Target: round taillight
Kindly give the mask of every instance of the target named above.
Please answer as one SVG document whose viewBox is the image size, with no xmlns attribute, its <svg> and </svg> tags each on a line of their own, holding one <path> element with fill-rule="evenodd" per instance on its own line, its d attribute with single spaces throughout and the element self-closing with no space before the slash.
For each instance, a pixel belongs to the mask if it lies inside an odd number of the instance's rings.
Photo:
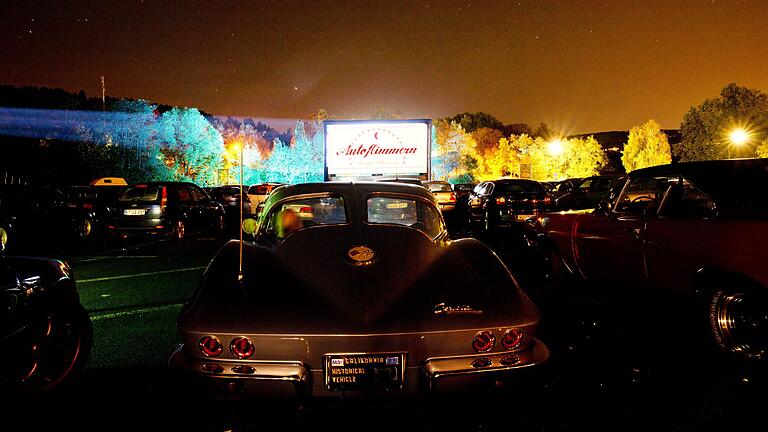
<svg viewBox="0 0 768 432">
<path fill-rule="evenodd" d="M 492 332 L 488 331 L 484 331 L 477 334 L 473 339 L 472 345 L 475 351 L 480 352 L 486 352 L 491 350 L 495 344 L 496 339 Z"/>
<path fill-rule="evenodd" d="M 213 336 L 203 336 L 199 341 L 199 346 L 201 351 L 205 356 L 210 357 L 215 357 L 221 354 L 223 350 L 221 343 Z"/>
<path fill-rule="evenodd" d="M 202 365 L 202 369 L 207 372 L 211 373 L 218 374 L 222 373 L 224 370 L 222 366 L 215 364 L 211 364 L 210 363 Z"/>
<path fill-rule="evenodd" d="M 519 346 L 523 338 L 523 334 L 521 330 L 514 328 L 507 331 L 504 336 L 502 340 L 502 345 L 507 349 L 513 349 Z"/>
<path fill-rule="evenodd" d="M 489 367 L 493 364 L 491 360 L 487 358 L 483 357 L 482 358 L 478 358 L 474 360 L 470 365 L 474 368 L 482 368 Z"/>
<path fill-rule="evenodd" d="M 254 346 L 248 338 L 244 337 L 240 337 L 233 339 L 230 345 L 230 349 L 235 356 L 240 359 L 244 359 L 250 357 L 254 352 Z"/>
</svg>

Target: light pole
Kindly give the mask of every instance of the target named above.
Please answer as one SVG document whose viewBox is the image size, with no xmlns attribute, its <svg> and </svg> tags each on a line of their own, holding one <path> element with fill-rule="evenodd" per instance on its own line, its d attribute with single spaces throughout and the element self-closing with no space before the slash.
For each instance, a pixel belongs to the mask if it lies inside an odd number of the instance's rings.
<svg viewBox="0 0 768 432">
<path fill-rule="evenodd" d="M 729 133 L 729 143 L 727 147 L 728 153 L 728 159 L 731 159 L 731 145 L 738 147 L 743 145 L 749 141 L 750 137 L 749 132 L 742 128 L 736 128 Z"/>
</svg>

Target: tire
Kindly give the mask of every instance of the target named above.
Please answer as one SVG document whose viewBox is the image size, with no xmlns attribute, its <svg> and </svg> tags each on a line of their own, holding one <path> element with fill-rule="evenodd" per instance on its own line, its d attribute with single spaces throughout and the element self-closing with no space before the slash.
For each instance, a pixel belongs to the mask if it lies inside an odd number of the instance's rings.
<svg viewBox="0 0 768 432">
<path fill-rule="evenodd" d="M 80 240 L 84 240 L 89 239 L 92 233 L 93 227 L 92 221 L 88 218 L 84 218 L 79 221 L 77 228 L 76 234 Z"/>
<path fill-rule="evenodd" d="M 747 359 L 764 359 L 768 346 L 768 323 L 766 295 L 756 293 L 752 290 L 737 287 L 735 288 L 717 288 L 713 290 L 708 302 L 708 313 L 710 334 L 715 344 L 725 353 Z"/>
<path fill-rule="evenodd" d="M 11 238 L 11 234 L 9 229 L 5 226 L 0 226 L 0 243 L 2 243 L 3 249 L 7 250 L 10 243 Z"/>
<path fill-rule="evenodd" d="M 39 322 L 31 327 L 29 335 L 32 365 L 18 381 L 18 386 L 23 392 L 32 393 L 48 391 L 62 387 L 70 382 L 83 371 L 91 350 L 92 342 L 92 325 L 87 311 L 79 304 L 70 306 L 52 311 L 41 317 Z"/>
<path fill-rule="evenodd" d="M 186 235 L 186 223 L 182 220 L 177 220 L 174 224 L 170 232 L 170 240 L 179 240 L 183 239 Z"/>
</svg>

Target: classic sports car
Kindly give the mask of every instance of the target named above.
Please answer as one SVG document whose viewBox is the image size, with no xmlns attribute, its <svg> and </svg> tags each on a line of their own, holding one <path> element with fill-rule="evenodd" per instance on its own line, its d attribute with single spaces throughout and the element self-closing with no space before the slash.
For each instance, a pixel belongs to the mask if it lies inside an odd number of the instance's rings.
<svg viewBox="0 0 768 432">
<path fill-rule="evenodd" d="M 655 310 L 664 304 L 683 305 L 673 311 L 675 316 L 690 314 L 723 350 L 744 357 L 764 357 L 768 348 L 768 269 L 764 256 L 768 239 L 768 206 L 764 191 L 768 183 L 768 159 L 742 159 L 671 164 L 638 170 L 630 173 L 621 190 L 612 202 L 604 201 L 593 211 L 551 213 L 538 218 L 538 235 L 536 243 L 557 286 L 563 289 L 578 286 L 574 281 L 587 281 L 589 287 L 602 289 L 610 297 L 629 297 L 634 304 L 644 298 L 656 303 Z"/>
<path fill-rule="evenodd" d="M 364 395 L 383 392 L 414 395 L 422 391 L 464 387 L 471 383 L 500 382 L 520 376 L 516 372 L 547 360 L 548 348 L 534 336 L 540 315 L 497 255 L 476 239 L 450 240 L 433 195 L 423 187 L 403 184 L 371 182 L 302 184 L 277 188 L 268 199 L 252 242 L 242 244 L 242 274 L 239 270 L 240 244 L 234 240 L 225 245 L 207 268 L 201 284 L 177 320 L 183 343 L 168 361 L 171 365 L 188 371 L 227 396 L 286 393 L 301 396 Z M 310 218 L 298 217 L 293 208 L 306 208 Z"/>
<path fill-rule="evenodd" d="M 3 345 L 4 354 L 0 360 L 0 389 L 27 391 L 38 391 L 52 389 L 68 381 L 85 366 L 90 351 L 92 335 L 91 324 L 87 311 L 81 306 L 71 270 L 64 262 L 48 259 L 24 257 L 6 257 L 0 244 L 0 298 L 2 302 L 0 341 Z"/>
</svg>

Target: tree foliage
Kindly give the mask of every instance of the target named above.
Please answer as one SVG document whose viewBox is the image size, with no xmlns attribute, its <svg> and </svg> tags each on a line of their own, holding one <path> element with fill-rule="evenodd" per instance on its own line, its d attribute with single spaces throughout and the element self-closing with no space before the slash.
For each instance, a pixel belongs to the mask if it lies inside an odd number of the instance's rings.
<svg viewBox="0 0 768 432">
<path fill-rule="evenodd" d="M 692 108 L 685 114 L 680 127 L 682 138 L 681 142 L 672 149 L 674 155 L 682 161 L 709 160 L 726 158 L 729 153 L 729 142 L 728 135 L 731 130 L 737 127 L 746 128 L 753 136 L 753 143 L 760 142 L 765 136 L 765 129 L 768 125 L 768 95 L 757 89 L 750 89 L 732 83 L 723 88 L 719 96 L 704 101 L 701 105 Z M 749 148 L 736 150 L 735 155 L 742 156 L 753 156 L 756 152 L 754 146 Z M 735 149 L 731 148 L 732 155 Z"/>
<path fill-rule="evenodd" d="M 671 163 L 671 149 L 666 134 L 662 132 L 659 124 L 652 119 L 641 125 L 635 126 L 630 130 L 627 143 L 624 145 L 624 149 L 622 157 L 622 162 L 626 171 L 627 172 L 646 167 Z"/>
<path fill-rule="evenodd" d="M 471 134 L 467 133 L 459 123 L 442 119 L 433 123 L 432 158 L 431 162 L 433 178 L 457 182 L 458 181 L 465 182 L 471 180 L 476 174 L 478 165 L 477 161 L 476 144 Z"/>
<path fill-rule="evenodd" d="M 182 180 L 191 181 L 204 185 L 212 185 L 217 183 L 217 172 L 221 165 L 221 156 L 224 151 L 223 139 L 221 135 L 196 108 L 174 108 L 162 114 L 160 122 L 157 157 L 162 161 L 165 168 L 160 177 L 169 180 Z"/>
</svg>

